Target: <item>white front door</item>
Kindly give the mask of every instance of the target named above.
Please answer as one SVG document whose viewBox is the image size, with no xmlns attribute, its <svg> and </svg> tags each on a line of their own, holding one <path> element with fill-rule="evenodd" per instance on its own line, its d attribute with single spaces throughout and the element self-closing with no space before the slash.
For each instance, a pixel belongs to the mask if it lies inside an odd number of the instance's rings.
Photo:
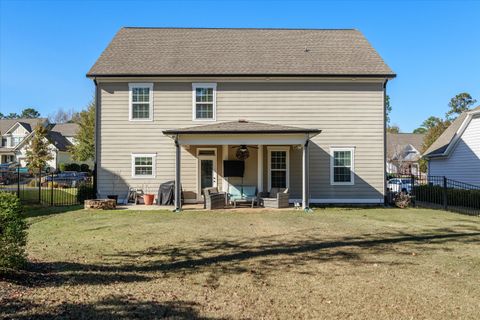
<svg viewBox="0 0 480 320">
<path fill-rule="evenodd" d="M 215 187 L 217 186 L 217 158 L 215 149 L 198 149 L 197 153 L 198 163 L 198 168 L 197 170 L 198 174 L 197 185 L 197 200 L 203 200 L 202 191 L 204 188 Z"/>
</svg>

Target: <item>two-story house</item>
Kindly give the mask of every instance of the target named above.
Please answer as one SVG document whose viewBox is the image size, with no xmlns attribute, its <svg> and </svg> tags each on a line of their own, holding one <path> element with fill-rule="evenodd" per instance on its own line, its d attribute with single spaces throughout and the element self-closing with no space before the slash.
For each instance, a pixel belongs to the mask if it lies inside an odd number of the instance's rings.
<svg viewBox="0 0 480 320">
<path fill-rule="evenodd" d="M 425 134 L 405 133 L 387 133 L 387 173 L 393 174 L 412 175 L 421 175 L 419 161 L 421 157 L 421 151 Z"/>
<path fill-rule="evenodd" d="M 69 163 L 74 162 L 68 147 L 75 143 L 75 136 L 78 129 L 78 124 L 73 123 L 57 124 L 50 124 L 47 118 L 27 119 L 0 119 L 0 134 L 2 138 L 2 142 L 0 148 L 0 164 L 18 164 L 22 167 L 26 167 L 26 153 L 28 146 L 30 140 L 34 134 L 35 127 L 39 124 L 47 128 L 47 133 L 46 139 L 49 143 L 49 148 L 51 152 L 52 158 L 48 163 L 48 166 L 53 169 L 57 169 L 60 163 Z M 84 163 L 92 165 L 88 161 Z"/>
<path fill-rule="evenodd" d="M 169 180 L 176 180 L 176 207 L 180 209 L 180 186 L 186 203 L 201 201 L 201 189 L 212 185 L 226 191 L 230 183 L 255 185 L 259 191 L 268 191 L 272 188 L 289 188 L 291 201 L 299 201 L 307 208 L 309 203 L 380 204 L 384 202 L 385 186 L 385 90 L 387 81 L 396 76 L 358 30 L 250 29 L 126 28 L 122 27 L 87 74 L 96 84 L 96 161 L 99 198 L 115 193 L 124 198 L 129 187 L 140 187 L 149 192 L 156 192 L 160 184 Z M 223 160 L 244 160 L 244 173 L 242 178 L 228 178 L 224 176 Z"/>
</svg>

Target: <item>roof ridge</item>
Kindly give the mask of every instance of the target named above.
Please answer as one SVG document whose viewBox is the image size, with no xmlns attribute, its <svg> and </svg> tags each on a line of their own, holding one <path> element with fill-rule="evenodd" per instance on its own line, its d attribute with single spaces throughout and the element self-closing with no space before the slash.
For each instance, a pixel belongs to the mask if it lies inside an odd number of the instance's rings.
<svg viewBox="0 0 480 320">
<path fill-rule="evenodd" d="M 325 30 L 326 31 L 360 31 L 355 28 L 285 28 L 263 27 L 258 28 L 254 27 L 162 27 L 130 26 L 126 26 L 121 29 L 171 29 L 176 30 L 174 29 L 181 30 L 218 30 L 308 30 L 317 31 L 315 30 L 321 31 Z"/>
</svg>

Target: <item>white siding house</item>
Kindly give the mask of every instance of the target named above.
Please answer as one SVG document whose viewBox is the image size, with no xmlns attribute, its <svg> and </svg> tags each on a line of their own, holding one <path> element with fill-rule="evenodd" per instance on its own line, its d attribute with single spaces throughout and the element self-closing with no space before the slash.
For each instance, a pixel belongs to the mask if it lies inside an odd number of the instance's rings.
<svg viewBox="0 0 480 320">
<path fill-rule="evenodd" d="M 475 185 L 480 186 L 480 106 L 475 109 L 461 115 L 427 151 L 425 156 L 428 160 L 428 174 L 431 176 L 444 176 L 451 179 Z"/>
</svg>

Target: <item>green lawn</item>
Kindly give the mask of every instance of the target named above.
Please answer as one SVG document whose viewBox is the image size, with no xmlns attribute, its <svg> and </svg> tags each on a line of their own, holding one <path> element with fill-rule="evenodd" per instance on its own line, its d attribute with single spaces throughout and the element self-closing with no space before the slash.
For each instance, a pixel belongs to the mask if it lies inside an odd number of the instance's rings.
<svg viewBox="0 0 480 320">
<path fill-rule="evenodd" d="M 41 199 L 42 203 L 50 204 L 52 200 L 53 200 L 54 204 L 61 204 L 59 205 L 68 204 L 73 204 L 77 202 L 77 188 L 57 188 L 51 189 L 46 187 L 42 187 L 41 194 Z M 39 192 L 38 188 L 25 187 L 20 190 L 20 198 L 22 202 L 33 203 L 38 202 L 39 198 Z M 53 193 L 53 199 L 52 198 Z"/>
<path fill-rule="evenodd" d="M 90 319 L 170 318 L 176 319 L 477 319 L 480 308 L 480 218 L 424 209 L 316 209 L 312 215 L 297 211 L 188 211 L 178 214 L 165 211 L 90 211 L 58 209 L 38 209 L 31 211 L 28 250 L 29 258 L 32 262 L 27 273 L 4 275 L 4 281 L 0 281 L 0 310 L 6 318 L 21 319 L 39 318 Z"/>
</svg>

